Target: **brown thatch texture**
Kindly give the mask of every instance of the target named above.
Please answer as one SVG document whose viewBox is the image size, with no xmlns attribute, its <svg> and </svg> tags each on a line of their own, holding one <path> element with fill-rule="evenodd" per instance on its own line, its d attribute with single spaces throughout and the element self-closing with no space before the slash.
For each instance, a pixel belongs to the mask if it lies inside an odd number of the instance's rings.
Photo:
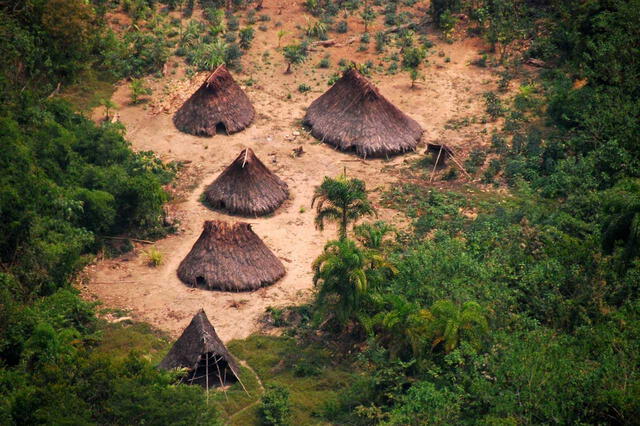
<svg viewBox="0 0 640 426">
<path fill-rule="evenodd" d="M 178 277 L 188 285 L 212 290 L 233 291 L 251 291 L 274 283 L 285 275 L 285 269 L 282 263 L 253 231 L 250 224 L 242 222 L 231 224 L 221 221 L 206 221 L 204 227 L 203 232 L 189 253 L 181 263 L 178 269 Z"/>
<path fill-rule="evenodd" d="M 255 117 L 255 110 L 249 99 L 225 67 L 221 65 L 208 77 L 202 85 L 182 106 L 176 113 L 173 120 L 176 127 L 183 132 L 200 136 L 212 136 L 216 134 L 218 126 L 222 125 L 228 134 L 238 132 L 249 126 Z"/>
<path fill-rule="evenodd" d="M 225 368 L 229 369 L 229 376 L 237 378 L 240 370 L 237 363 L 218 336 L 213 326 L 208 319 L 205 312 L 201 309 L 195 316 L 179 338 L 159 365 L 160 368 L 168 370 L 178 368 L 187 368 L 191 370 L 189 377 L 195 379 L 195 383 L 204 384 L 206 380 L 197 379 L 201 374 L 194 376 L 202 360 L 207 358 L 212 362 L 208 369 L 210 375 L 209 386 L 215 386 L 219 380 L 224 378 L 226 372 L 220 371 L 222 377 L 218 377 L 218 369 L 215 365 L 215 361 L 219 359 L 218 366 L 221 370 Z"/>
<path fill-rule="evenodd" d="M 251 149 L 247 148 L 223 171 L 205 191 L 206 202 L 213 208 L 225 210 L 230 213 L 248 216 L 256 216 L 268 214 L 276 210 L 289 196 L 288 185 L 268 169 L 257 157 Z"/>
<path fill-rule="evenodd" d="M 377 88 L 365 78 L 355 69 L 351 68 L 326 92 L 313 102 L 308 109 L 303 122 L 310 127 L 313 136 L 344 151 L 354 150 L 361 157 L 382 157 L 414 150 L 420 140 L 423 130 L 417 122 L 406 115 L 381 95 Z"/>
</svg>

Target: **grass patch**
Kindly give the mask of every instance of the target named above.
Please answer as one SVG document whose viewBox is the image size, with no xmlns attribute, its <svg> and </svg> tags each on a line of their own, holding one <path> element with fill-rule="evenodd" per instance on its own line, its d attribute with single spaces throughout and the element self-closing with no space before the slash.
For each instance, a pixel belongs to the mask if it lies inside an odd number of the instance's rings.
<svg viewBox="0 0 640 426">
<path fill-rule="evenodd" d="M 61 90 L 60 97 L 70 102 L 75 108 L 81 112 L 88 112 L 92 109 L 98 106 L 101 99 L 110 99 L 115 91 L 115 84 L 118 80 L 107 73 L 97 71 L 89 69 L 80 76 L 79 82 Z"/>
<path fill-rule="evenodd" d="M 244 340 L 230 342 L 229 349 L 238 358 L 246 361 L 260 377 L 264 384 L 279 384 L 289 389 L 292 414 L 290 420 L 290 424 L 330 424 L 315 415 L 325 403 L 336 399 L 339 392 L 352 381 L 353 372 L 334 361 L 330 353 L 318 344 L 302 344 L 293 338 L 254 335 Z M 259 415 L 259 403 L 232 418 L 231 424 L 244 425 L 260 424 Z"/>
<path fill-rule="evenodd" d="M 240 412 L 246 408 L 246 412 L 257 413 L 255 409 L 257 406 L 247 409 L 252 404 L 259 400 L 262 394 L 262 390 L 256 377 L 248 368 L 241 367 L 240 377 L 242 381 L 242 385 L 238 381 L 225 391 L 217 390 L 209 391 L 210 403 L 215 405 L 219 413 L 223 418 L 227 419 L 231 418 L 234 424 L 252 424 L 250 423 L 237 423 L 239 419 L 246 417 L 245 412 Z M 246 391 L 242 388 L 243 383 Z"/>
<path fill-rule="evenodd" d="M 280 384 L 290 391 L 291 415 L 290 424 L 319 425 L 331 424 L 316 416 L 325 404 L 336 400 L 338 395 L 353 379 L 353 372 L 346 366 L 334 361 L 329 351 L 317 344 L 301 343 L 293 338 L 255 335 L 246 339 L 231 341 L 227 347 L 238 360 L 246 361 L 259 377 L 263 384 Z M 143 353 L 154 363 L 159 363 L 173 344 L 173 339 L 146 323 L 124 321 L 118 324 L 103 322 L 100 327 L 102 338 L 95 351 L 115 358 L 125 358 L 132 351 Z M 263 392 L 255 374 L 247 368 L 241 367 L 241 379 L 247 393 L 240 383 L 235 383 L 225 391 L 215 390 L 210 391 L 209 402 L 214 405 L 223 419 L 233 425 L 260 425 L 259 407 Z"/>
<path fill-rule="evenodd" d="M 111 323 L 103 322 L 100 328 L 102 338 L 95 351 L 109 356 L 113 358 L 126 358 L 131 351 L 143 353 L 148 355 L 149 359 L 153 362 L 159 363 L 171 346 L 172 340 L 163 332 L 146 323 L 140 322 L 128 322 L 124 321 L 119 323 Z"/>
</svg>

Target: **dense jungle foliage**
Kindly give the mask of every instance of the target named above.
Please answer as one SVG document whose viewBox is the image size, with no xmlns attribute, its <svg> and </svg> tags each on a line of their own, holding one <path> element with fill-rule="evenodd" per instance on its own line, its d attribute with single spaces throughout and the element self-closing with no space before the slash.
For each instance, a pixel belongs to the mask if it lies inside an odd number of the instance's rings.
<svg viewBox="0 0 640 426">
<path fill-rule="evenodd" d="M 489 117 L 504 117 L 504 129 L 492 135 L 491 164 L 483 169 L 483 182 L 509 185 L 509 196 L 489 195 L 466 188 L 448 192 L 406 183 L 385 194 L 385 204 L 405 211 L 413 221 L 411 232 L 396 232 L 387 223 L 369 222 L 350 228 L 353 220 L 370 213 L 363 182 L 342 177 L 322 183 L 317 196 L 325 199 L 318 213 L 321 221 L 343 217 L 344 237 L 330 243 L 313 265 L 318 298 L 312 310 L 316 318 L 300 330 L 300 337 L 321 332 L 330 346 L 345 344 L 358 350 L 344 359 L 353 365 L 357 379 L 316 415 L 335 424 L 633 424 L 640 415 L 640 33 L 640 1 L 636 0 L 432 0 L 428 16 L 447 36 L 461 14 L 469 18 L 469 31 L 486 39 L 507 85 L 526 59 L 545 64 L 538 78 L 521 87 L 513 99 L 492 92 L 485 95 Z M 108 0 L 27 0 L 0 2 L 0 372 L 0 424 L 217 424 L 218 418 L 201 389 L 179 385 L 139 353 L 120 359 L 93 351 L 101 338 L 94 306 L 81 300 L 71 285 L 78 271 L 114 236 L 160 237 L 169 231 L 164 224 L 162 207 L 168 196 L 162 188 L 173 178 L 174 166 L 161 163 L 152 153 L 133 153 L 119 124 L 96 124 L 53 96 L 57 87 L 79 82 L 97 71 L 115 80 L 160 72 L 171 53 L 181 56 L 196 69 L 207 69 L 224 62 L 239 67 L 239 58 L 259 34 L 239 27 L 238 19 L 223 8 L 245 6 L 242 1 L 200 1 L 206 21 L 177 31 L 169 16 L 156 10 L 193 9 L 194 1 L 123 0 L 122 6 L 137 25 L 120 35 L 107 27 L 104 15 L 119 3 Z M 418 19 L 397 10 L 416 1 L 307 0 L 306 7 L 317 18 L 330 24 L 341 9 L 361 14 L 366 23 L 380 13 L 390 26 Z M 287 415 L 288 390 L 273 387 L 262 402 L 263 421 L 278 425 Z M 384 49 L 386 35 L 375 35 L 377 48 Z M 317 39 L 327 37 L 321 26 L 311 31 Z M 338 32 L 347 32 L 346 20 L 335 23 Z M 298 53 L 289 64 L 304 60 Z"/>
</svg>

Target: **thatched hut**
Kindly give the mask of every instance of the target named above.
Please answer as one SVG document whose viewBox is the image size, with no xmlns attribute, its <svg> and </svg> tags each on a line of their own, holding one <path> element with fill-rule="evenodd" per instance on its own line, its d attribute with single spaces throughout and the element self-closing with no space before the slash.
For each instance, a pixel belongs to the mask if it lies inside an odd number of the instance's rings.
<svg viewBox="0 0 640 426">
<path fill-rule="evenodd" d="M 313 136 L 344 151 L 354 151 L 358 155 L 364 157 L 384 157 L 414 150 L 419 142 L 423 131 L 418 123 L 403 113 L 383 96 L 378 89 L 355 69 L 350 67 L 333 86 L 310 105 L 304 119 L 304 124 L 309 125 Z"/>
<path fill-rule="evenodd" d="M 267 214 L 276 210 L 289 196 L 288 185 L 268 169 L 260 160 L 250 148 L 246 148 L 240 154 L 205 190 L 205 200 L 212 208 L 224 210 L 229 213 L 247 216 L 258 216 Z"/>
<path fill-rule="evenodd" d="M 447 158 L 452 158 L 454 155 L 453 150 L 449 146 L 444 144 L 428 143 L 425 154 L 431 154 L 434 167 L 438 166 L 445 167 Z"/>
<path fill-rule="evenodd" d="M 218 336 L 213 326 L 208 319 L 205 312 L 201 309 L 193 318 L 190 323 L 159 365 L 161 369 L 169 370 L 179 368 L 187 368 L 190 372 L 181 380 L 188 384 L 199 384 L 207 389 L 216 386 L 222 386 L 238 380 L 240 370 L 237 363 Z"/>
<path fill-rule="evenodd" d="M 175 114 L 173 120 L 176 127 L 183 132 L 200 136 L 214 136 L 219 129 L 229 134 L 240 131 L 249 126 L 255 117 L 255 110 L 250 100 L 233 78 L 225 66 L 221 65 L 210 75 L 200 87 L 182 106 Z"/>
<path fill-rule="evenodd" d="M 232 224 L 222 221 L 206 221 L 201 235 L 185 258 L 178 267 L 178 277 L 188 285 L 210 290 L 233 291 L 251 291 L 274 283 L 285 275 L 285 269 L 282 263 L 253 231 L 250 224 L 242 222 Z"/>
</svg>

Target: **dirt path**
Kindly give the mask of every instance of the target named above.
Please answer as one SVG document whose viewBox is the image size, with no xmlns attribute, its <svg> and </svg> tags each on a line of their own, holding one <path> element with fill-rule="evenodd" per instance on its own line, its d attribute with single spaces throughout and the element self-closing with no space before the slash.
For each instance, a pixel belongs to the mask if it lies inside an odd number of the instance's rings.
<svg viewBox="0 0 640 426">
<path fill-rule="evenodd" d="M 133 106 L 128 104 L 129 92 L 126 86 L 119 87 L 112 100 L 119 106 L 118 113 L 127 130 L 127 136 L 136 150 L 153 150 L 164 160 L 189 161 L 196 186 L 187 198 L 171 205 L 172 213 L 180 219 L 182 231 L 157 242 L 156 246 L 164 255 L 165 263 L 156 268 L 148 267 L 139 247 L 136 256 L 102 261 L 88 268 L 90 280 L 83 292 L 87 297 L 99 300 L 107 307 L 130 310 L 133 319 L 145 321 L 177 337 L 199 307 L 204 309 L 224 341 L 246 337 L 258 329 L 258 320 L 268 306 L 282 306 L 299 303 L 309 297 L 312 290 L 310 265 L 328 239 L 335 237 L 335 229 L 329 227 L 322 234 L 314 228 L 310 203 L 314 187 L 326 176 L 336 176 L 345 166 L 349 174 L 365 180 L 376 206 L 383 189 L 398 182 L 398 169 L 407 162 L 415 161 L 421 154 L 409 154 L 389 160 L 359 160 L 354 156 L 338 152 L 308 136 L 299 126 L 307 105 L 328 88 L 327 81 L 340 57 L 362 62 L 369 59 L 387 66 L 373 51 L 373 42 L 368 52 L 357 52 L 357 44 L 316 52 L 305 65 L 289 76 L 282 73 L 286 67 L 278 50 L 275 23 L 280 21 L 287 34 L 282 44 L 293 42 L 297 24 L 306 25 L 301 2 L 291 2 L 277 15 L 281 2 L 265 0 L 263 12 L 272 16 L 269 32 L 257 31 L 253 48 L 243 59 L 244 73 L 234 75 L 237 81 L 243 84 L 257 111 L 257 118 L 250 128 L 233 136 L 218 135 L 212 138 L 200 138 L 178 132 L 170 121 L 174 110 L 206 76 L 200 75 L 191 81 L 180 78 L 181 72 L 152 82 L 155 97 L 150 104 Z M 207 209 L 199 201 L 202 191 L 245 147 L 251 147 L 262 161 L 289 184 L 291 197 L 272 217 L 249 219 L 255 231 L 284 263 L 288 274 L 275 285 L 250 293 L 214 292 L 186 287 L 176 277 L 176 269 L 200 234 L 204 220 L 212 219 L 239 220 Z M 424 141 L 443 140 L 464 152 L 487 142 L 487 125 L 474 124 L 456 129 L 444 129 L 449 119 L 483 115 L 482 93 L 495 87 L 495 78 L 488 70 L 468 65 L 482 47 L 478 40 L 469 39 L 451 44 L 440 42 L 432 35 L 437 44 L 433 51 L 444 53 L 430 57 L 431 65 L 424 70 L 426 81 L 412 91 L 407 73 L 392 75 L 375 74 L 373 80 L 390 100 L 420 123 L 425 129 Z M 397 223 L 403 221 L 396 211 L 380 209 L 380 218 Z M 331 54 L 332 70 L 321 70 L 314 67 L 325 54 Z M 298 158 L 290 157 L 292 149 L 302 145 L 306 154 Z M 296 90 L 300 83 L 311 84 L 312 92 L 302 94 Z M 160 113 L 158 106 L 169 105 L 172 98 L 175 105 Z"/>
</svg>

